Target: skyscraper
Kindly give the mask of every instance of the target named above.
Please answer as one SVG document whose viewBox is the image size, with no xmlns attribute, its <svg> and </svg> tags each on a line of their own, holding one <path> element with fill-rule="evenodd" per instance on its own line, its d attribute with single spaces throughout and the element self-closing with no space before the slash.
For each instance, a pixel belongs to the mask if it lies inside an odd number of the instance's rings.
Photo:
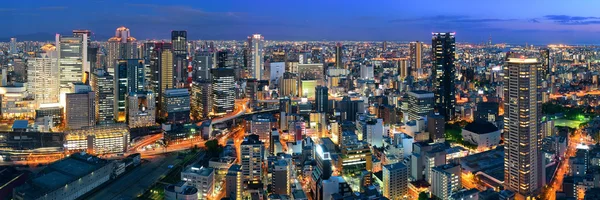
<svg viewBox="0 0 600 200">
<path fill-rule="evenodd" d="M 337 43 L 335 49 L 335 64 L 337 69 L 341 69 L 344 68 L 342 61 L 342 56 L 343 52 L 341 43 Z"/>
<path fill-rule="evenodd" d="M 115 36 L 109 39 L 107 45 L 108 54 L 106 58 L 106 63 L 107 71 L 113 76 L 115 66 L 116 67 L 118 59 L 133 59 L 138 57 L 137 50 L 136 38 L 130 36 L 130 32 L 128 28 L 122 26 L 116 29 Z"/>
<path fill-rule="evenodd" d="M 254 134 L 247 136 L 241 144 L 240 148 L 241 153 L 241 157 L 242 173 L 244 178 L 244 182 L 249 183 L 260 183 L 263 174 L 262 163 L 264 157 L 265 151 L 263 143 L 259 139 L 258 135 Z"/>
<path fill-rule="evenodd" d="M 52 50 L 41 54 L 40 57 L 33 58 L 29 58 L 27 62 L 27 90 L 34 98 L 36 105 L 36 109 L 40 104 L 51 103 L 59 103 L 59 79 L 58 60 L 56 55 L 56 51 Z"/>
<path fill-rule="evenodd" d="M 408 120 L 415 120 L 421 117 L 427 117 L 428 115 L 433 113 L 434 99 L 434 94 L 430 92 L 421 90 L 417 90 L 415 91 L 407 92 L 408 96 L 408 113 L 404 113 L 408 115 Z"/>
<path fill-rule="evenodd" d="M 216 67 L 219 68 L 223 68 L 228 66 L 229 59 L 228 56 L 228 51 L 226 50 L 221 50 L 216 53 Z"/>
<path fill-rule="evenodd" d="M 215 114 L 224 114 L 228 113 L 233 112 L 234 108 L 235 98 L 235 90 L 233 69 L 227 68 L 216 68 L 211 70 L 212 75 L 213 93 L 213 110 Z"/>
<path fill-rule="evenodd" d="M 409 45 L 409 52 L 410 62 L 408 68 L 408 75 L 412 75 L 416 78 L 420 77 L 423 70 L 422 67 L 422 63 L 423 59 L 422 54 L 423 50 L 423 46 L 422 42 L 416 41 L 415 42 L 411 42 Z"/>
<path fill-rule="evenodd" d="M 115 117 L 118 122 L 125 122 L 127 114 L 126 106 L 127 100 L 127 95 L 130 93 L 135 93 L 143 90 L 144 83 L 145 79 L 145 74 L 143 60 L 133 59 L 129 59 L 125 60 L 117 60 L 118 63 L 114 73 L 115 99 Z"/>
<path fill-rule="evenodd" d="M 68 129 L 80 129 L 84 127 L 93 126 L 96 124 L 95 115 L 95 93 L 91 90 L 89 86 L 79 83 L 74 85 L 73 93 L 66 94 L 65 122 L 65 127 Z"/>
<path fill-rule="evenodd" d="M 316 96 L 315 103 L 316 108 L 316 112 L 321 113 L 323 113 L 328 112 L 329 108 L 328 92 L 328 88 L 324 86 L 317 86 L 315 89 Z"/>
<path fill-rule="evenodd" d="M 17 38 L 10 38 L 10 46 L 9 48 L 10 54 L 14 54 L 18 53 L 17 50 L 16 44 L 17 42 Z"/>
<path fill-rule="evenodd" d="M 254 78 L 258 80 L 262 79 L 263 70 L 264 66 L 264 37 L 259 34 L 254 34 L 248 37 L 248 44 L 247 55 L 250 57 L 246 60 L 249 62 L 247 66 L 248 78 Z"/>
<path fill-rule="evenodd" d="M 201 51 L 203 52 L 199 52 L 194 56 L 193 65 L 195 73 L 194 80 L 201 81 L 210 81 L 211 79 L 211 68 L 212 70 L 214 64 L 213 61 L 213 55 L 215 55 L 211 52 L 205 51 Z"/>
<path fill-rule="evenodd" d="M 155 121 L 156 115 L 154 95 L 152 92 L 143 91 L 139 91 L 136 93 L 130 93 L 128 96 L 128 103 L 127 107 L 128 111 L 127 121 L 129 128 L 146 127 L 151 126 L 155 124 L 156 120 Z"/>
<path fill-rule="evenodd" d="M 508 58 L 504 66 L 504 125 L 505 147 L 504 180 L 505 188 L 525 197 L 535 196 L 542 186 L 541 181 L 537 178 L 542 177 L 542 171 L 540 150 L 541 132 L 540 126 L 541 116 L 541 63 L 535 59 L 522 57 L 520 58 Z"/>
<path fill-rule="evenodd" d="M 186 123 L 190 121 L 190 98 L 189 91 L 184 88 L 179 89 L 170 89 L 166 90 L 165 95 L 165 100 L 164 112 L 167 113 L 167 120 L 172 123 Z"/>
<path fill-rule="evenodd" d="M 193 82 L 191 88 L 191 95 L 190 99 L 191 107 L 191 115 L 194 120 L 204 119 L 208 118 L 209 115 L 212 111 L 213 107 L 212 103 L 213 99 L 212 91 L 213 84 L 209 81 L 202 82 Z"/>
<path fill-rule="evenodd" d="M 550 72 L 551 72 L 550 59 L 550 50 L 547 48 L 540 50 L 541 60 L 542 68 L 540 73 L 543 80 L 547 80 Z"/>
<path fill-rule="evenodd" d="M 97 124 L 109 124 L 114 122 L 115 118 L 115 109 L 114 105 L 115 101 L 115 95 L 114 90 L 115 90 L 113 77 L 104 70 L 102 69 L 97 69 L 91 76 L 90 86 L 95 93 L 96 102 L 95 105 L 95 115 Z"/>
<path fill-rule="evenodd" d="M 161 50 L 160 54 L 159 69 L 159 89 L 158 96 L 160 97 L 159 104 L 161 112 L 160 116 L 162 117 L 166 116 L 166 113 L 162 111 L 164 111 L 165 98 L 165 93 L 167 89 L 174 88 L 173 75 L 173 53 L 171 49 L 165 49 L 167 48 Z"/>
<path fill-rule="evenodd" d="M 455 78 L 455 67 L 454 63 L 455 57 L 455 33 L 433 33 L 432 42 L 433 62 L 433 66 L 435 70 L 435 80 L 432 82 L 435 90 L 435 106 L 438 112 L 444 116 L 446 121 L 454 119 L 455 109 Z"/>
<path fill-rule="evenodd" d="M 83 81 L 84 67 L 84 63 L 87 59 L 87 49 L 88 43 L 87 34 L 76 35 L 72 36 L 62 36 L 56 33 L 56 49 L 58 53 L 58 58 L 60 77 L 60 83 L 61 87 L 68 87 L 70 83 L 79 82 Z"/>
<path fill-rule="evenodd" d="M 173 46 L 173 54 L 174 54 L 173 58 L 174 64 L 173 73 L 175 77 L 175 84 L 181 83 L 186 80 L 188 75 L 187 70 L 188 63 L 187 54 L 187 31 L 171 31 L 171 42 Z"/>
</svg>

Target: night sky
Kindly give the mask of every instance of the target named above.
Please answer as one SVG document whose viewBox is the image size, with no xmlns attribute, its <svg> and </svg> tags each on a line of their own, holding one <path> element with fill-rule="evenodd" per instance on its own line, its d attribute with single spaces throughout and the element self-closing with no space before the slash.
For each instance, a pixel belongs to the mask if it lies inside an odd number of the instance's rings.
<svg viewBox="0 0 600 200">
<path fill-rule="evenodd" d="M 240 40 L 253 33 L 262 33 L 267 40 L 382 40 L 395 41 L 430 40 L 431 32 L 456 32 L 457 42 L 486 42 L 491 35 L 494 43 L 502 42 L 524 44 L 568 43 L 573 44 L 600 44 L 600 1 L 594 0 L 450 0 L 439 1 L 435 0 L 56 0 L 3 0 L 0 6 L 0 39 L 16 37 L 20 40 L 30 39 L 45 40 L 53 40 L 54 33 L 68 33 L 73 29 L 89 29 L 95 33 L 95 39 L 104 40 L 112 36 L 116 27 L 123 26 L 130 28 L 132 36 L 141 39 L 168 39 L 171 30 L 187 30 L 190 39 Z"/>
</svg>

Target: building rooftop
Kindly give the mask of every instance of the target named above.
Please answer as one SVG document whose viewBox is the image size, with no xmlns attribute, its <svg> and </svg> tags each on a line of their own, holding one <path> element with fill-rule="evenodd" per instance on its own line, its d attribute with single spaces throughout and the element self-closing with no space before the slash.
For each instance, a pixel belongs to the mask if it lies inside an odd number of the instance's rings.
<svg viewBox="0 0 600 200">
<path fill-rule="evenodd" d="M 12 127 L 13 131 L 15 129 L 26 129 L 28 126 L 28 120 L 15 120 Z"/>
<path fill-rule="evenodd" d="M 471 132 L 478 134 L 485 134 L 493 132 L 498 131 L 498 128 L 493 124 L 487 121 L 477 120 L 473 122 L 468 124 L 464 129 Z"/>
</svg>

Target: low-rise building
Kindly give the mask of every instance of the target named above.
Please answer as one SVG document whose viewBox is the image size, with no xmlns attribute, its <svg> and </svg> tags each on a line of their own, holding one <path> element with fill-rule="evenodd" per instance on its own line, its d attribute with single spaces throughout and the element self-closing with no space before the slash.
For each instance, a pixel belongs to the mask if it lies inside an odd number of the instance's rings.
<svg viewBox="0 0 600 200">
<path fill-rule="evenodd" d="M 496 126 L 489 122 L 478 120 L 480 121 L 475 121 L 469 124 L 462 129 L 462 134 L 464 141 L 468 142 L 472 144 L 477 145 L 477 149 L 483 150 L 491 148 L 498 145 L 500 141 L 501 137 L 501 132 Z"/>
<path fill-rule="evenodd" d="M 126 125 L 122 124 L 109 124 L 107 125 L 102 125 L 82 128 L 84 129 L 70 130 L 65 132 L 65 149 L 69 151 L 85 151 L 96 154 L 113 153 L 121 153 L 127 151 L 130 139 L 130 134 Z"/>
<path fill-rule="evenodd" d="M 187 182 L 190 186 L 198 188 L 198 199 L 203 200 L 208 199 L 209 196 L 212 196 L 214 188 L 215 176 L 215 172 L 213 168 L 206 168 L 202 167 L 197 163 L 187 167 L 184 171 L 181 172 L 181 180 Z"/>
</svg>

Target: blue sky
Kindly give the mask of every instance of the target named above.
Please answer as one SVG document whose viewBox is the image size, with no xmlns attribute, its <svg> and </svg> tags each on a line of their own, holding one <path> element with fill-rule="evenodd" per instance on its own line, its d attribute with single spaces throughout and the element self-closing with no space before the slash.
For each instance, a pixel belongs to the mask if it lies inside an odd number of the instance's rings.
<svg viewBox="0 0 600 200">
<path fill-rule="evenodd" d="M 453 31 L 457 33 L 457 42 L 485 42 L 491 35 L 493 42 L 524 43 L 569 43 L 573 44 L 590 43 L 600 43 L 600 15 L 597 11 L 600 7 L 600 1 L 594 0 L 567 1 L 563 0 L 501 0 L 480 1 L 474 0 L 367 0 L 304 0 L 300 1 L 278 0 L 84 0 L 62 0 L 58 1 L 36 0 L 5 1 L 0 6 L 1 28 L 0 39 L 14 36 L 31 37 L 44 37 L 47 33 L 50 38 L 55 33 L 67 33 L 73 29 L 88 29 L 93 31 L 99 40 L 110 37 L 118 26 L 129 27 L 132 35 L 139 39 L 168 39 L 171 30 L 187 30 L 190 39 L 244 39 L 248 34 L 261 33 L 268 40 L 392 40 L 396 41 L 429 40 L 431 32 Z"/>
</svg>

